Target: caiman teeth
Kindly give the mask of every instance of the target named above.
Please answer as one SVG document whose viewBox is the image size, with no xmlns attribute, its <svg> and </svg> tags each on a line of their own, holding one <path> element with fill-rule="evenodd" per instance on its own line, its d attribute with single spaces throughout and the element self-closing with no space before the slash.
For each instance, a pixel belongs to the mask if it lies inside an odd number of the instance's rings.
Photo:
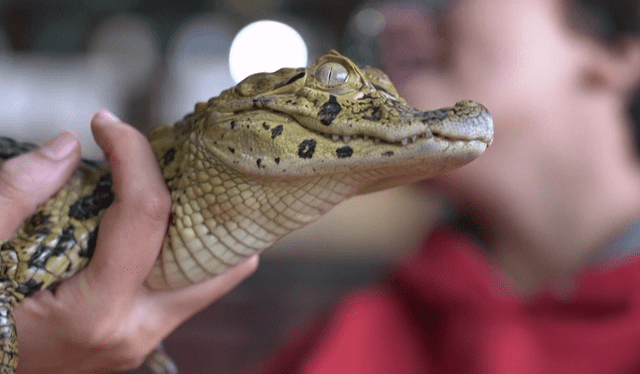
<svg viewBox="0 0 640 374">
<path fill-rule="evenodd" d="M 393 144 L 398 144 L 404 146 L 408 145 L 410 142 L 413 143 L 417 142 L 420 138 L 429 139 L 434 138 L 435 141 L 466 141 L 462 139 L 455 139 L 438 133 L 434 133 L 427 128 L 426 131 L 406 137 L 397 141 L 384 141 L 386 143 Z M 369 135 L 343 135 L 322 133 L 323 136 L 336 142 L 339 141 L 349 142 L 353 140 L 361 139 L 367 141 L 373 139 L 374 143 L 384 142 L 380 137 L 373 137 Z"/>
</svg>

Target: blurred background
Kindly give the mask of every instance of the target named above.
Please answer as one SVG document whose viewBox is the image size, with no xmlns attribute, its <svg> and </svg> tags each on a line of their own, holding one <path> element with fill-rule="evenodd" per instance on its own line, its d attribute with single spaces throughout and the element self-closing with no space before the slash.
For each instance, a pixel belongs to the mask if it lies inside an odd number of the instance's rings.
<svg viewBox="0 0 640 374">
<path fill-rule="evenodd" d="M 175 122 L 193 109 L 195 103 L 213 97 L 253 72 L 275 70 L 284 66 L 305 66 L 332 48 L 346 54 L 362 65 L 377 65 L 376 37 L 384 28 L 383 4 L 350 0 L 188 0 L 179 2 L 166 0 L 69 0 L 0 0 L 0 135 L 42 144 L 64 129 L 72 131 L 82 139 L 85 158 L 101 158 L 101 153 L 93 141 L 89 129 L 90 118 L 103 107 L 144 132 L 154 125 Z M 167 340 L 166 347 L 185 373 L 235 373 L 243 366 L 267 354 L 283 334 L 300 328 L 356 286 L 374 281 L 418 246 L 443 206 L 435 196 L 430 199 L 409 187 L 353 198 L 316 223 L 287 237 L 264 254 L 258 272 L 232 293 L 190 321 Z"/>
</svg>

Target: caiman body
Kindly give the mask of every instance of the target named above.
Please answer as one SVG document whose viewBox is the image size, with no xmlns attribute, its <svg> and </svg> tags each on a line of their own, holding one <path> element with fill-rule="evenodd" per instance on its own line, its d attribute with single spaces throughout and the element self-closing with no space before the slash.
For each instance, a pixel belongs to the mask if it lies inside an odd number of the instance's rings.
<svg viewBox="0 0 640 374">
<path fill-rule="evenodd" d="M 208 279 L 269 247 L 282 236 L 315 220 L 349 196 L 400 185 L 432 177 L 464 165 L 481 154 L 492 141 L 493 127 L 490 114 L 482 105 L 464 100 L 449 108 L 425 111 L 411 107 L 400 97 L 385 74 L 374 68 L 359 68 L 348 59 L 332 51 L 316 60 L 310 68 L 287 69 L 253 75 L 207 102 L 198 103 L 194 112 L 172 126 L 161 126 L 152 130 L 148 136 L 173 198 L 172 215 L 168 233 L 155 265 L 147 279 L 147 285 L 154 289 L 173 289 Z M 0 373 L 13 373 L 17 365 L 17 339 L 11 311 L 26 297 L 74 274 L 86 266 L 91 257 L 100 220 L 114 198 L 109 167 L 85 161 L 68 184 L 21 227 L 15 239 L 0 243 L 0 323 L 2 347 L 0 353 Z M 0 156 L 12 157 L 32 147 L 5 139 L 0 144 Z"/>
</svg>

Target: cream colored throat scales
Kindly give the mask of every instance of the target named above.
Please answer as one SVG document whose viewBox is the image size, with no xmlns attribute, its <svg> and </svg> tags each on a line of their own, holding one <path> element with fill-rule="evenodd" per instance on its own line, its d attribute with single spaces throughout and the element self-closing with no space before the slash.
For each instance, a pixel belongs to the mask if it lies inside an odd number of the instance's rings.
<svg viewBox="0 0 640 374">
<path fill-rule="evenodd" d="M 349 196 L 392 187 L 432 177 L 466 164 L 481 154 L 493 140 L 492 117 L 483 106 L 471 101 L 461 101 L 449 108 L 425 111 L 411 107 L 400 97 L 385 74 L 374 68 L 359 68 L 349 59 L 332 51 L 316 60 L 309 68 L 284 68 L 272 73 L 255 74 L 206 102 L 197 103 L 194 112 L 174 125 L 155 128 L 148 136 L 173 198 L 170 228 L 159 257 L 147 279 L 148 286 L 155 289 L 173 289 L 208 279 L 266 249 L 284 235 L 315 220 Z M 86 161 L 67 185 L 24 224 L 14 240 L 2 242 L 0 249 L 2 264 L 0 278 L 0 327 L 4 332 L 0 354 L 0 373 L 13 373 L 17 364 L 17 343 L 11 310 L 26 297 L 74 274 L 86 266 L 91 256 L 99 223 L 114 197 L 109 168 Z M 0 156 L 7 159 L 33 147 L 4 138 L 0 142 Z M 176 372 L 166 367 L 161 372 Z"/>
</svg>

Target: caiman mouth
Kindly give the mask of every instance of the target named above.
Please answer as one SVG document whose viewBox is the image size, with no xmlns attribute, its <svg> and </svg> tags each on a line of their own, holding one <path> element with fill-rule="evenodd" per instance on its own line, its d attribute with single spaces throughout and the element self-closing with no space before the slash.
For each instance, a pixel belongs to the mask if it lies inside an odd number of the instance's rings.
<svg viewBox="0 0 640 374">
<path fill-rule="evenodd" d="M 302 119 L 292 116 L 298 123 L 308 131 L 315 133 L 335 142 L 342 142 L 347 143 L 358 140 L 371 142 L 375 144 L 381 143 L 393 146 L 404 147 L 420 141 L 442 141 L 451 143 L 456 142 L 468 143 L 474 141 L 483 143 L 487 146 L 491 145 L 493 138 L 493 123 L 491 115 L 486 111 L 470 116 L 458 119 L 448 119 L 445 114 L 438 114 L 441 110 L 423 113 L 423 118 L 418 119 L 417 123 L 407 123 L 407 128 L 413 128 L 414 134 L 407 130 L 405 134 L 399 133 L 398 129 L 392 130 L 393 136 L 387 137 L 382 133 L 374 135 L 358 133 L 354 134 L 344 134 L 333 132 L 327 132 L 305 125 Z M 434 117 L 433 112 L 437 114 L 435 123 L 425 123 Z"/>
<path fill-rule="evenodd" d="M 371 141 L 377 144 L 379 143 L 403 147 L 417 142 L 423 139 L 428 140 L 451 142 L 459 142 L 468 143 L 474 141 L 480 141 L 490 147 L 493 140 L 492 136 L 481 136 L 471 137 L 467 136 L 463 133 L 457 134 L 445 133 L 427 128 L 425 131 L 416 133 L 400 140 L 388 140 L 380 137 L 363 134 L 343 135 L 320 132 L 302 125 L 309 131 L 320 135 L 335 142 L 341 142 L 348 143 L 356 140 Z M 492 128 L 492 119 L 490 118 L 478 119 L 475 125 L 481 126 L 480 121 L 487 121 L 486 126 Z"/>
<path fill-rule="evenodd" d="M 458 140 L 469 141 L 475 139 L 456 139 L 451 137 L 445 136 L 427 129 L 425 132 L 415 134 L 410 137 L 403 138 L 402 140 L 396 141 L 390 141 L 377 137 L 373 137 L 369 135 L 344 135 L 323 133 L 313 130 L 309 130 L 319 134 L 335 142 L 342 141 L 346 143 L 356 140 L 372 141 L 375 143 L 383 143 L 393 145 L 405 146 L 411 143 L 415 143 L 421 139 L 432 139 L 450 141 L 454 141 Z"/>
<path fill-rule="evenodd" d="M 259 108 L 281 116 L 287 116 L 308 132 L 316 134 L 334 142 L 338 142 L 349 143 L 355 141 L 361 141 L 370 142 L 373 144 L 384 144 L 393 146 L 404 147 L 423 140 L 443 141 L 451 143 L 456 142 L 461 142 L 465 144 L 472 142 L 483 142 L 488 148 L 493 140 L 493 124 L 491 116 L 487 111 L 474 116 L 461 119 L 459 125 L 455 122 L 443 127 L 436 123 L 435 127 L 441 127 L 435 130 L 431 124 L 426 124 L 420 119 L 425 128 L 405 137 L 394 140 L 388 139 L 378 136 L 366 134 L 342 134 L 320 131 L 316 128 L 312 128 L 304 124 L 303 117 L 280 110 L 268 107 Z M 430 113 L 437 113 L 442 110 L 427 112 L 426 120 L 430 119 L 434 116 Z M 244 110 L 238 110 L 233 113 L 237 114 L 254 110 L 255 108 Z M 446 117 L 444 114 L 439 117 Z"/>
</svg>

